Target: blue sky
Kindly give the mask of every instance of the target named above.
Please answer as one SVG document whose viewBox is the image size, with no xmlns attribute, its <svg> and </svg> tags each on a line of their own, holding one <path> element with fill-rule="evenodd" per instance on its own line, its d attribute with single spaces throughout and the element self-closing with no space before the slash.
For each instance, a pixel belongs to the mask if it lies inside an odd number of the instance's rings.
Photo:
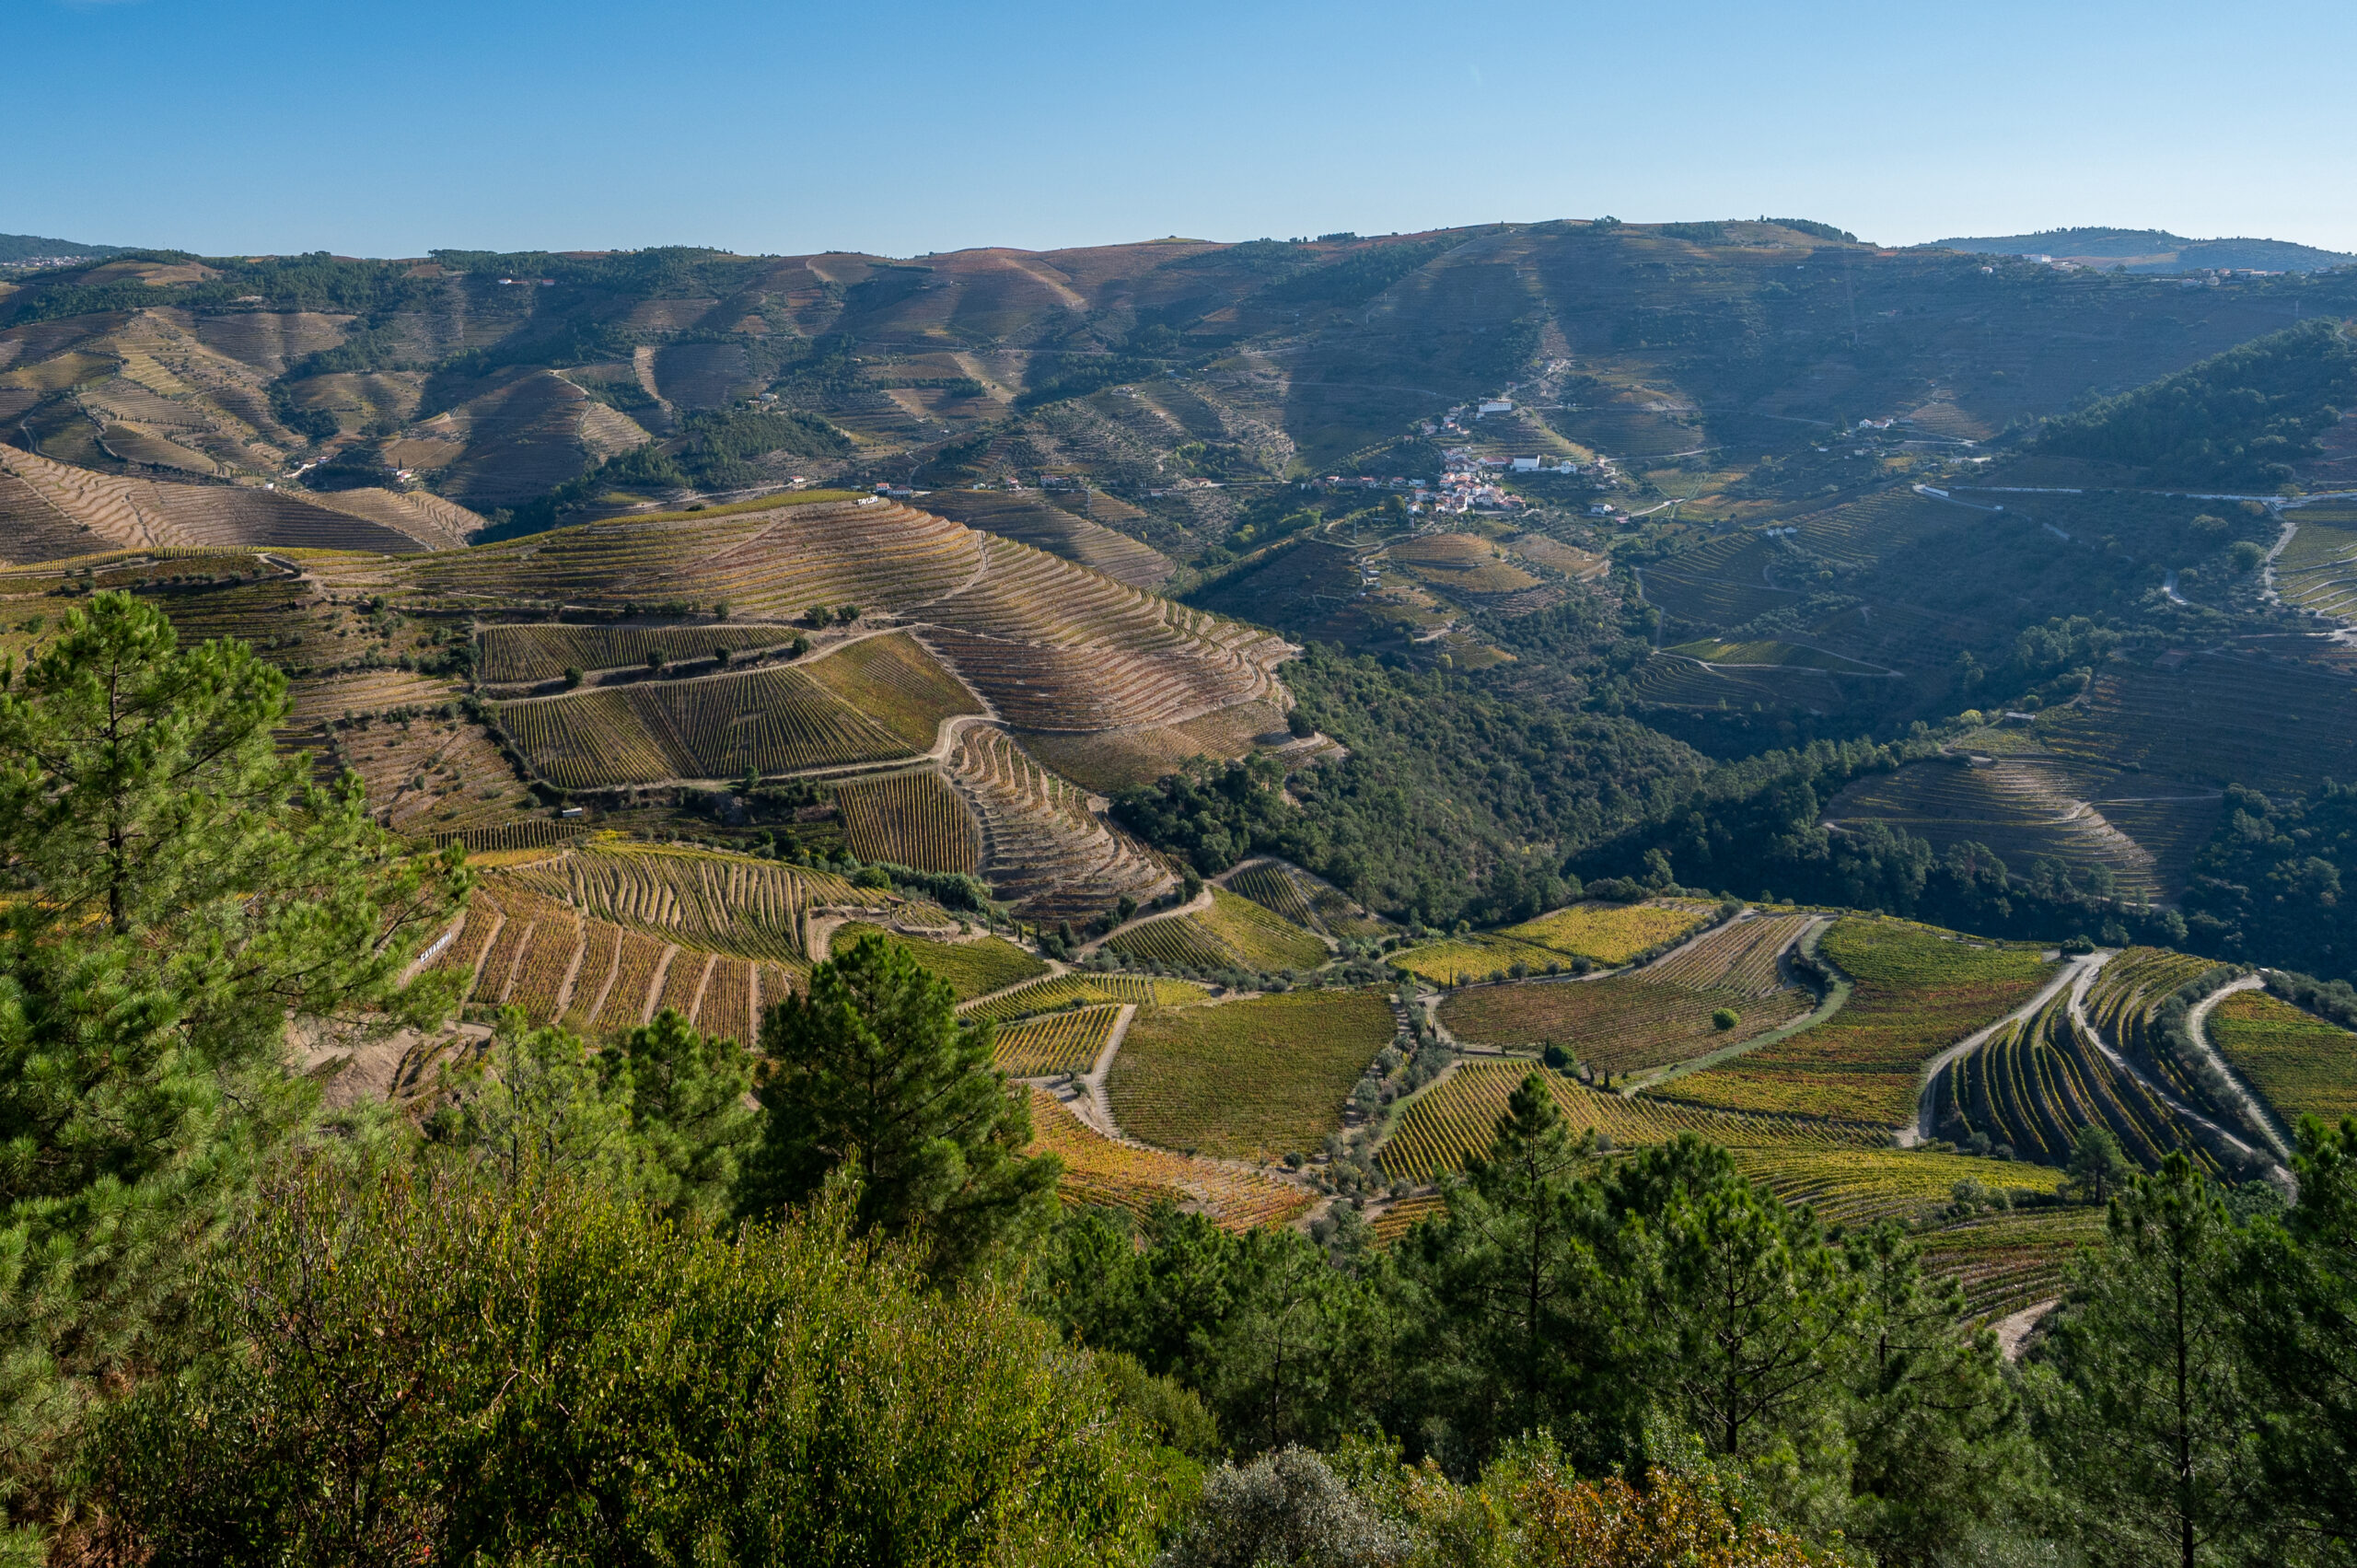
<svg viewBox="0 0 2357 1568">
<path fill-rule="evenodd" d="M 2357 195 L 2344 121 L 2357 9 L 2349 0 L 1922 5 L 1727 3 L 1436 4 L 940 4 L 919 0 L 796 4 L 403 0 L 6 0 L 8 107 L 0 138 L 0 230 L 198 250 L 415 254 L 432 247 L 606 248 L 688 242 L 775 253 L 835 249 L 904 254 L 993 243 L 1039 249 L 1179 234 L 1225 239 L 1612 214 L 1631 220 L 1809 215 L 1887 243 L 2095 223 L 2289 238 L 2357 251 Z"/>
</svg>

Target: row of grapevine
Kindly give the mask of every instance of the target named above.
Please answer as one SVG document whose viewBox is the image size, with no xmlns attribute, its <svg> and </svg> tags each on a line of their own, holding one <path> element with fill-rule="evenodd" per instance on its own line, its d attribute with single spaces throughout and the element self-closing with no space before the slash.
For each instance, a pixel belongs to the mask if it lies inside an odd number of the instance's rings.
<svg viewBox="0 0 2357 1568">
<path fill-rule="evenodd" d="M 2227 997 L 2208 1016 L 2205 1031 L 2222 1055 L 2289 1125 L 2310 1114 L 2331 1124 L 2357 1114 L 2357 1035 L 2263 991 L 2245 991 Z"/>
<path fill-rule="evenodd" d="M 1117 1122 L 1127 1133 L 1159 1146 L 1265 1161 L 1315 1151 L 1341 1127 L 1345 1101 L 1398 1028 L 1387 998 L 1373 991 L 1297 990 L 1202 1006 L 1144 1010 L 1134 1018 L 1109 1070 L 1106 1087 Z"/>
<path fill-rule="evenodd" d="M 1409 1103 L 1382 1150 L 1381 1163 L 1392 1175 L 1423 1182 L 1461 1166 L 1468 1156 L 1488 1149 L 1512 1091 L 1525 1075 L 1538 1070 L 1573 1131 L 1594 1130 L 1615 1147 L 1634 1147 L 1666 1141 L 1689 1131 L 1728 1148 L 1808 1148 L 1868 1149 L 1888 1146 L 1888 1133 L 1881 1128 L 1825 1121 L 1805 1121 L 1721 1111 L 1678 1103 L 1601 1093 L 1523 1062 L 1466 1063 Z"/>
<path fill-rule="evenodd" d="M 519 1006 L 533 1022 L 557 1022 L 592 1038 L 636 1026 L 665 1006 L 674 1007 L 707 1031 L 750 1039 L 761 1010 L 797 987 L 798 969 L 670 942 L 612 923 L 502 878 L 477 890 L 460 924 L 431 947 L 424 968 L 472 976 L 466 994 L 481 1007 Z"/>
<path fill-rule="evenodd" d="M 1289 867 L 1279 862 L 1265 861 L 1238 869 L 1227 877 L 1226 884 L 1233 891 L 1295 924 L 1313 931 L 1323 929 L 1320 921 Z"/>
<path fill-rule="evenodd" d="M 437 847 L 456 841 L 472 854 L 555 847 L 590 831 L 584 823 L 528 818 L 481 827 L 431 832 L 427 838 Z"/>
<path fill-rule="evenodd" d="M 1018 904 L 1032 919 L 1099 912 L 1125 893 L 1144 902 L 1171 884 L 1170 875 L 1150 850 L 1102 821 L 1089 808 L 1086 794 L 1039 765 L 1004 729 L 976 725 L 962 731 L 949 760 L 947 776 L 982 825 L 982 865 L 998 897 Z"/>
<path fill-rule="evenodd" d="M 1596 1071 L 1619 1074 L 1673 1064 L 1787 1023 L 1810 1010 L 1806 993 L 1789 987 L 1759 996 L 1735 990 L 1707 990 L 1650 981 L 1643 970 L 1596 980 L 1536 981 L 1469 988 L 1451 993 L 1441 1005 L 1439 1018 L 1459 1040 L 1488 1045 L 1533 1048 L 1558 1043 Z"/>
<path fill-rule="evenodd" d="M 1033 1087 L 1031 1098 L 1034 1139 L 1030 1152 L 1056 1154 L 1063 1163 L 1061 1188 L 1067 1202 L 1127 1210 L 1141 1215 L 1164 1201 L 1208 1214 L 1224 1228 L 1238 1231 L 1286 1224 L 1309 1206 L 1313 1196 L 1306 1190 L 1270 1175 L 1103 1137 L 1043 1088 Z"/>
<path fill-rule="evenodd" d="M 1623 964 L 1698 931 L 1712 916 L 1712 906 L 1693 901 L 1663 900 L 1632 904 L 1583 901 L 1498 932 L 1498 937 L 1609 966 Z"/>
<path fill-rule="evenodd" d="M 842 814 L 847 844 L 862 860 L 892 862 L 922 870 L 973 873 L 978 867 L 981 848 L 981 828 L 961 798 L 932 770 L 926 769 L 836 786 L 835 796 Z"/>
<path fill-rule="evenodd" d="M 2008 1148 L 2019 1158 L 2057 1166 L 2067 1163 L 2081 1128 L 2098 1125 L 2110 1129 L 2129 1156 L 2151 1170 L 2174 1150 L 2183 1149 L 2206 1168 L 2216 1170 L 2215 1162 L 2177 1117 L 2142 1085 L 2119 1068 L 2089 1041 L 2070 1013 L 2067 997 L 2059 995 L 2034 1016 L 2018 1021 L 1972 1052 L 1944 1069 L 1933 1088 L 1936 1124 L 1944 1129 L 1962 1126 Z"/>
<path fill-rule="evenodd" d="M 993 1044 L 993 1062 L 1000 1071 L 1016 1078 L 1089 1071 L 1111 1037 L 1122 1011 L 1120 1005 L 1102 1005 L 1045 1015 L 1000 1029 Z"/>
<path fill-rule="evenodd" d="M 1007 1021 L 1062 1009 L 1074 1004 L 1127 1003 L 1148 1006 L 1177 1006 L 1204 1000 L 1209 994 L 1203 986 L 1187 981 L 1123 973 L 1097 974 L 1074 972 L 1042 979 L 960 1009 L 970 1016 Z"/>
<path fill-rule="evenodd" d="M 2120 1053 L 2148 1073 L 2177 1098 L 2219 1120 L 2235 1121 L 2235 1111 L 2223 1106 L 2165 1050 L 2161 1049 L 2157 1016 L 2161 1005 L 2173 992 L 2219 967 L 2210 959 L 2164 949 L 2131 947 L 2105 963 L 2092 985 L 2084 1006 L 2090 1021 Z"/>
<path fill-rule="evenodd" d="M 644 666 L 652 656 L 666 661 L 709 659 L 716 649 L 733 654 L 789 645 L 797 633 L 793 626 L 724 624 L 663 627 L 606 624 L 526 623 L 487 625 L 480 633 L 480 679 L 492 683 L 540 682 L 558 679 L 571 668 L 586 671 Z"/>
<path fill-rule="evenodd" d="M 2051 1195 L 2062 1180 L 2061 1171 L 2049 1167 L 1917 1150 L 1761 1147 L 1739 1151 L 1736 1161 L 1747 1176 L 1764 1182 L 1788 1203 L 1810 1203 L 1826 1220 L 1853 1225 L 1919 1215 L 1950 1202 L 1956 1182 L 1972 1179 L 1988 1188 L 2034 1195 Z"/>
<path fill-rule="evenodd" d="M 737 673 L 599 689 L 501 704 L 500 720 L 537 772 L 561 787 L 580 788 L 650 783 L 671 778 L 735 778 L 749 771 L 767 774 L 909 756 L 917 747 L 888 730 L 797 668 L 771 667 Z"/>
<path fill-rule="evenodd" d="M 1979 942 L 1933 927 L 1898 920 L 1844 917 L 1824 933 L 1817 951 L 1855 981 L 1855 990 L 1840 1012 L 1805 1030 L 1662 1086 L 1660 1094 L 1727 1109 L 1832 1117 L 1898 1127 L 1913 1121 L 1925 1063 L 1943 1051 L 2027 1002 L 2051 976 L 2052 967 L 2035 947 Z"/>
<path fill-rule="evenodd" d="M 498 874 L 498 881 L 565 901 L 596 916 L 707 948 L 801 967 L 811 958 L 807 947 L 807 912 L 812 906 L 873 907 L 877 900 L 835 875 L 737 855 L 659 846 L 603 843 L 574 849 L 560 860 L 541 862 Z"/>
<path fill-rule="evenodd" d="M 942 723 L 952 716 L 985 714 L 988 706 L 918 638 L 905 633 L 863 638 L 805 668 L 811 678 L 916 752 L 934 747 Z"/>
<path fill-rule="evenodd" d="M 509 604 L 519 597 L 612 609 L 633 603 L 726 601 L 737 613 L 788 620 L 814 606 L 846 603 L 898 608 L 932 598 L 970 580 L 981 565 L 984 536 L 930 515 L 888 503 L 815 502 L 795 498 L 746 512 L 656 519 L 617 518 L 400 563 L 393 579 L 430 593 Z"/>
<path fill-rule="evenodd" d="M 1967 1319 L 1986 1321 L 2062 1295 L 2068 1268 L 2081 1249 L 2102 1245 L 2107 1212 L 2093 1205 L 1999 1212 L 1938 1229 L 1923 1237 L 1923 1262 L 1928 1274 L 1958 1279 L 1965 1289 Z"/>
<path fill-rule="evenodd" d="M 1324 941 L 1252 900 L 1213 885 L 1211 909 L 1147 921 L 1107 940 L 1107 948 L 1128 957 L 1199 969 L 1245 968 L 1259 970 L 1318 968 L 1329 955 Z"/>
<path fill-rule="evenodd" d="M 1784 915 L 1730 922 L 1637 971 L 1633 977 L 1648 982 L 1764 997 L 1782 987 L 1778 963 L 1783 952 L 1805 930 L 1808 916 Z"/>
</svg>

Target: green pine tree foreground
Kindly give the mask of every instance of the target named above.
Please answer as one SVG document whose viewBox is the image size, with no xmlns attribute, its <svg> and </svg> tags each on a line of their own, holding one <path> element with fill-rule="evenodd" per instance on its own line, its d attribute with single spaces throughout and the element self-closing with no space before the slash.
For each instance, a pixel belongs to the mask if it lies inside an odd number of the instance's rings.
<svg viewBox="0 0 2357 1568">
<path fill-rule="evenodd" d="M 455 998 L 444 977 L 400 981 L 419 943 L 443 925 L 468 884 L 459 855 L 420 854 L 369 822 L 356 777 L 321 788 L 306 758 L 279 755 L 271 736 L 285 711 L 284 679 L 233 641 L 182 651 L 163 615 L 124 594 L 104 593 L 67 615 L 61 636 L 28 668 L 0 677 L 0 1518 L 38 1517 L 57 1506 L 56 1463 L 94 1399 L 179 1357 L 189 1293 L 203 1258 L 239 1215 L 272 1155 L 317 1124 L 317 1094 L 287 1067 L 289 1020 L 356 1031 L 439 1021 Z"/>
<path fill-rule="evenodd" d="M 368 823 L 355 781 L 324 787 L 271 746 L 284 683 L 234 644 L 180 649 L 163 618 L 128 597 L 99 594 L 0 701 L 0 1561 L 89 1563 L 1146 1564 L 1168 1568 L 1784 1568 L 1784 1564 L 2351 1565 L 2357 1556 L 2357 1122 L 2300 1126 L 2293 1202 L 2264 1184 L 2223 1191 L 2180 1158 L 2142 1174 L 2107 1137 L 2081 1139 L 2066 1201 L 2106 1204 L 2110 1226 L 2021 1361 L 2010 1363 L 1897 1225 L 1840 1230 L 1782 1202 L 1697 1138 L 1626 1153 L 1575 1134 L 1534 1075 L 1434 1214 L 1387 1249 L 1347 1204 L 1309 1226 L 1236 1234 L 1167 1204 L 1143 1215 L 1056 1204 L 1057 1163 L 1029 1156 L 1026 1105 L 990 1067 L 990 1038 L 901 947 L 864 940 L 766 1016 L 756 1051 L 670 1015 L 598 1044 L 514 1015 L 440 1084 L 423 1115 L 323 1114 L 289 1041 L 444 1023 L 456 998 L 443 980 L 403 978 L 470 889 L 461 855 L 419 853 Z"/>
</svg>

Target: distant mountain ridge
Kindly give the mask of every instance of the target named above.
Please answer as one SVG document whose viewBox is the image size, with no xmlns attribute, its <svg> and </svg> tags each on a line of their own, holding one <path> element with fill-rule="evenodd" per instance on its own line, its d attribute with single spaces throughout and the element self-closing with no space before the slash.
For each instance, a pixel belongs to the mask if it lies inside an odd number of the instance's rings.
<svg viewBox="0 0 2357 1568">
<path fill-rule="evenodd" d="M 1937 247 L 1976 253 L 2015 255 L 2044 254 L 2057 260 L 2100 267 L 2123 266 L 2131 273 L 2167 273 L 2218 269 L 2317 273 L 2357 261 L 2357 254 L 2336 252 L 2289 241 L 2247 238 L 2194 239 L 2154 229 L 2142 230 L 2091 226 L 2058 229 L 2009 237 L 1945 238 L 1933 242 Z"/>
<path fill-rule="evenodd" d="M 95 245 L 64 239 L 29 235 L 0 234 L 0 265 L 8 265 L 36 259 L 64 257 L 106 257 L 122 253 L 126 248 L 108 245 Z"/>
</svg>

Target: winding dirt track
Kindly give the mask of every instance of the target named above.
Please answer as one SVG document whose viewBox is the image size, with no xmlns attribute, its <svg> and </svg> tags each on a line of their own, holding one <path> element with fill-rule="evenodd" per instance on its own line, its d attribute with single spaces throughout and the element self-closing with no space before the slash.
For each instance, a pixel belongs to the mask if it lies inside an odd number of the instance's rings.
<svg viewBox="0 0 2357 1568">
<path fill-rule="evenodd" d="M 1899 1146 L 1911 1147 L 1931 1139 L 1935 1132 L 1933 1087 L 1944 1069 L 1986 1042 L 1999 1031 L 2040 1011 L 2065 986 L 2073 987 L 2074 998 L 2082 995 L 2098 969 L 2114 955 L 2107 950 L 2071 959 L 2058 975 L 2024 1005 L 1935 1055 L 1924 1067 L 1920 1090 L 1916 1125 L 1898 1132 Z"/>
</svg>

